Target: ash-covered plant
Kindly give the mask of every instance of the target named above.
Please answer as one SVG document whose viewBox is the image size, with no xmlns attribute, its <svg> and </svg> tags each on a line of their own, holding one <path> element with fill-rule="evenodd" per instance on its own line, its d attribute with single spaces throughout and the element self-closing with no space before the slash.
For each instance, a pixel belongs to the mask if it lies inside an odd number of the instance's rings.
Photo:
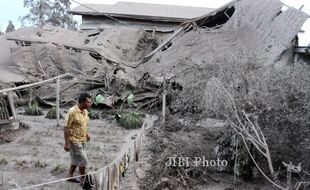
<svg viewBox="0 0 310 190">
<path fill-rule="evenodd" d="M 271 180 L 276 180 L 276 176 L 281 172 L 285 174 L 286 169 L 282 165 L 283 161 L 287 163 L 291 161 L 294 163 L 302 162 L 305 168 L 309 168 L 310 163 L 307 157 L 310 153 L 305 144 L 310 133 L 309 127 L 310 121 L 310 108 L 309 104 L 310 100 L 310 69 L 309 65 L 301 62 L 297 63 L 278 66 L 267 66 L 255 59 L 250 59 L 239 62 L 232 60 L 228 60 L 220 66 L 218 71 L 207 83 L 204 93 L 203 103 L 206 107 L 206 116 L 211 111 L 222 116 L 230 121 L 231 125 L 243 125 L 244 129 L 256 129 L 262 132 L 265 139 L 260 135 L 256 136 L 264 140 L 263 144 L 268 145 L 269 149 L 267 154 L 262 148 L 263 156 L 268 155 L 268 162 L 261 159 L 257 161 L 264 171 L 270 169 Z M 225 141 L 228 149 L 233 147 L 234 139 L 225 135 L 219 138 L 219 143 Z M 235 152 L 222 148 L 222 155 L 227 155 L 231 160 L 235 159 Z M 226 98 L 228 93 L 237 108 L 235 111 L 231 101 Z M 249 135 L 255 135 L 253 130 Z M 276 168 L 275 172 L 272 168 Z M 244 160 L 249 159 L 245 157 Z M 301 130 L 304 134 L 300 133 Z M 226 92 L 222 90 L 224 88 Z M 245 141 L 249 144 L 249 141 Z"/>
<path fill-rule="evenodd" d="M 57 117 L 57 112 L 56 107 L 52 107 L 49 111 L 48 109 L 48 112 L 45 117 L 45 118 L 52 119 L 56 119 Z M 63 114 L 62 116 L 61 112 L 59 118 L 62 119 L 63 118 Z"/>
<path fill-rule="evenodd" d="M 93 110 L 89 108 L 88 111 L 88 115 L 90 119 L 99 119 L 100 117 L 100 113 Z"/>
<path fill-rule="evenodd" d="M 229 172 L 234 173 L 236 176 L 245 178 L 246 179 L 252 179 L 254 172 L 255 166 L 253 162 L 249 156 L 243 143 L 240 137 L 231 129 L 226 130 L 220 134 L 220 138 L 218 138 L 217 142 L 216 153 L 217 157 L 223 160 L 227 160 L 228 162 L 228 167 L 224 169 Z M 256 159 L 260 158 L 258 153 L 255 149 L 255 147 L 251 145 L 250 147 L 250 151 L 254 158 Z"/>
<path fill-rule="evenodd" d="M 204 88 L 200 85 L 202 84 L 195 84 L 197 85 L 188 86 L 184 86 L 181 90 L 177 88 L 172 88 L 170 84 L 168 92 L 168 98 L 167 98 L 170 103 L 169 108 L 172 113 L 180 113 L 183 115 L 196 115 L 202 113 L 205 109 L 205 105 L 201 103 L 204 96 Z"/>
<path fill-rule="evenodd" d="M 132 107 L 134 106 L 134 96 L 135 95 L 131 94 L 127 97 L 126 101 L 130 109 L 130 111 L 129 112 L 123 111 L 123 107 L 124 103 L 121 105 L 120 109 L 116 115 L 115 116 L 116 121 L 123 127 L 127 129 L 134 129 L 139 128 L 142 126 L 143 122 L 142 115 L 139 113 L 132 111 Z"/>
<path fill-rule="evenodd" d="M 32 104 L 28 106 L 25 110 L 25 114 L 24 112 L 25 115 L 38 116 L 43 115 L 42 109 L 39 107 L 38 103 L 34 102 Z"/>
</svg>

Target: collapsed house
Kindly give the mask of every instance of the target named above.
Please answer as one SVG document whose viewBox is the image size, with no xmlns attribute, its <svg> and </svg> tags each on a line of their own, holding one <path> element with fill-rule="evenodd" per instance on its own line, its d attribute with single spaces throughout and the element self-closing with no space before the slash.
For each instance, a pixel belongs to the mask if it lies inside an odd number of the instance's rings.
<svg viewBox="0 0 310 190">
<path fill-rule="evenodd" d="M 217 60 L 223 60 L 228 59 L 235 60 L 246 59 L 252 56 L 258 57 L 262 65 L 268 65 L 273 64 L 280 59 L 284 52 L 292 48 L 292 43 L 299 30 L 308 17 L 308 15 L 296 9 L 289 7 L 284 11 L 283 9 L 284 5 L 280 1 L 274 0 L 267 0 L 256 2 L 244 0 L 242 1 L 235 1 L 209 14 L 193 20 L 196 23 L 189 32 L 185 31 L 183 34 L 176 37 L 171 41 L 171 47 L 165 51 L 160 52 L 136 70 L 136 74 L 149 73 L 155 76 L 162 76 L 165 72 L 167 77 L 175 79 L 179 83 L 193 84 L 196 81 L 206 80 L 205 75 L 210 67 L 215 64 L 219 64 Z M 164 63 L 166 67 L 158 67 Z"/>
<path fill-rule="evenodd" d="M 135 93 L 135 101 L 140 108 L 158 103 L 160 99 L 159 95 L 164 77 L 168 81 L 173 81 L 181 85 L 189 85 L 208 78 L 210 67 L 221 63 L 218 61 L 228 59 L 237 61 L 254 56 L 258 57 L 262 66 L 274 64 L 281 59 L 285 59 L 285 55 L 293 53 L 292 48 L 293 41 L 303 24 L 309 16 L 303 12 L 294 8 L 286 7 L 278 0 L 253 1 L 249 0 L 235 0 L 216 10 L 194 19 L 184 22 L 173 34 L 165 35 L 159 35 L 140 29 L 135 29 L 125 26 L 118 26 L 97 31 L 74 31 L 48 26 L 41 28 L 32 28 L 22 29 L 0 37 L 4 37 L 9 41 L 11 49 L 11 65 L 15 66 L 14 72 L 19 72 L 23 78 L 17 84 L 34 82 L 66 73 L 72 73 L 75 77 L 69 78 L 62 82 L 62 88 L 60 92 L 62 106 L 72 101 L 82 91 L 90 91 L 93 95 L 102 94 L 114 100 L 106 104 L 111 107 L 117 101 L 130 93 Z M 38 87 L 35 92 L 40 101 L 46 102 L 55 100 L 55 84 Z M 2 82 L 16 82 L 14 76 L 11 81 Z"/>
</svg>

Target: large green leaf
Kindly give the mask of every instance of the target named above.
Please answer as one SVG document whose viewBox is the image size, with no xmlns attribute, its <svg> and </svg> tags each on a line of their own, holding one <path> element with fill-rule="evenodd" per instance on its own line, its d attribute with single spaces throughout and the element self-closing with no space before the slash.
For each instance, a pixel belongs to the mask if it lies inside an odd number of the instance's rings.
<svg viewBox="0 0 310 190">
<path fill-rule="evenodd" d="M 132 107 L 134 104 L 134 94 L 130 94 L 127 98 L 127 102 L 130 107 Z"/>
<path fill-rule="evenodd" d="M 95 97 L 94 102 L 95 105 L 102 104 L 104 103 L 106 99 L 103 95 L 99 94 Z"/>
<path fill-rule="evenodd" d="M 139 128 L 142 126 L 143 122 L 143 120 L 140 114 L 134 112 L 132 113 L 126 113 L 118 114 L 116 118 L 117 118 L 117 122 L 123 127 L 128 129 L 132 129 Z"/>
</svg>

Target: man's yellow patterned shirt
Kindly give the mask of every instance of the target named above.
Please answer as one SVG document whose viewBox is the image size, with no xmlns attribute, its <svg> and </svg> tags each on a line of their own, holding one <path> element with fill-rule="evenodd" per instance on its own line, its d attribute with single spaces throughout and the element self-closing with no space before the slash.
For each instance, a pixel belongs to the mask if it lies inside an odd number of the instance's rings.
<svg viewBox="0 0 310 190">
<path fill-rule="evenodd" d="M 87 127 L 87 126 L 89 119 L 87 110 L 82 111 L 77 105 L 76 105 L 69 109 L 69 110 L 65 119 L 65 128 L 68 128 L 69 134 L 69 141 L 75 143 L 81 143 L 86 141 Z"/>
</svg>

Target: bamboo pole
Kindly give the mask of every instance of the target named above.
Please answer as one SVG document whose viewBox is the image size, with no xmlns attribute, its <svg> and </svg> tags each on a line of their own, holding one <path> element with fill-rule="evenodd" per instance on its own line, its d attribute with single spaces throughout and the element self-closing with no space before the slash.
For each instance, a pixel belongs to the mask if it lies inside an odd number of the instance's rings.
<svg viewBox="0 0 310 190">
<path fill-rule="evenodd" d="M 163 87 L 163 94 L 162 109 L 162 120 L 163 124 L 165 124 L 166 110 L 166 83 L 165 78 L 164 76 Z"/>
<path fill-rule="evenodd" d="M 167 94 L 166 89 L 166 64 L 164 61 L 163 65 L 164 64 L 163 80 L 163 94 L 162 109 L 162 121 L 163 125 L 165 124 L 166 116 L 166 92 Z M 160 61 L 160 58 L 158 55 L 159 59 Z"/>
<path fill-rule="evenodd" d="M 57 127 L 61 126 L 59 125 L 60 121 L 59 123 L 60 115 L 60 107 L 59 109 L 60 105 L 60 79 L 58 76 L 57 80 L 56 89 L 56 113 L 57 123 Z"/>
<path fill-rule="evenodd" d="M 292 162 L 290 162 L 287 168 L 287 190 L 292 190 L 292 180 L 291 179 L 292 175 L 291 174 Z"/>
</svg>

